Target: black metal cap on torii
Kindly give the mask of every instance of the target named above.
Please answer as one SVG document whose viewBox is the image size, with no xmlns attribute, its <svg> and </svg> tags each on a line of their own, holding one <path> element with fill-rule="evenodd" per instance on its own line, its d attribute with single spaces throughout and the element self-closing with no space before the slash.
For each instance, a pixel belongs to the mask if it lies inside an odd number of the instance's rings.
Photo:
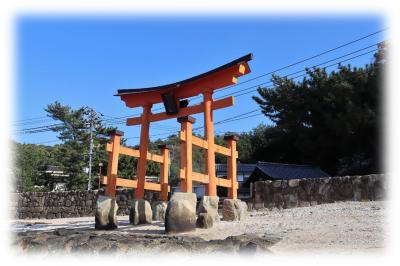
<svg viewBox="0 0 400 266">
<path fill-rule="evenodd" d="M 142 88 L 130 89 L 122 89 L 118 90 L 116 94 L 113 96 L 120 96 L 126 94 L 145 92 L 161 90 L 170 88 L 178 88 L 188 83 L 200 80 L 204 78 L 212 76 L 214 74 L 229 68 L 240 63 L 251 61 L 253 57 L 252 53 L 250 53 L 246 55 L 241 57 L 221 66 L 204 73 L 184 80 L 177 82 L 169 84 L 153 87 Z"/>
<path fill-rule="evenodd" d="M 192 124 L 196 122 L 196 119 L 194 117 L 190 116 L 184 116 L 182 117 L 178 117 L 177 120 L 179 123 L 188 122 L 192 123 Z"/>
<path fill-rule="evenodd" d="M 234 134 L 228 134 L 230 135 L 225 135 L 224 138 L 224 140 L 232 140 L 237 141 L 239 140 L 239 136 L 238 136 Z"/>
<path fill-rule="evenodd" d="M 110 133 L 109 134 L 111 135 L 124 136 L 124 132 L 119 130 L 112 130 L 108 132 Z"/>
</svg>

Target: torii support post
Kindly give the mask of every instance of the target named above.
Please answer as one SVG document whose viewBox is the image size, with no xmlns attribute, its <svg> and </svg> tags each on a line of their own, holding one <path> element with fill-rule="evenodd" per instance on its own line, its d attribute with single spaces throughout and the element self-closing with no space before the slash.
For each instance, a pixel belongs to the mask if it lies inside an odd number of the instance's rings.
<svg viewBox="0 0 400 266">
<path fill-rule="evenodd" d="M 186 117 L 181 117 L 177 119 L 180 124 L 181 122 L 181 131 L 185 137 L 185 141 L 181 143 L 181 162 L 180 169 L 181 169 L 180 173 L 184 172 L 184 176 L 180 176 L 180 192 L 192 192 L 192 134 L 192 125 L 197 120 L 193 117 L 189 116 L 184 116 Z"/>
<path fill-rule="evenodd" d="M 168 199 L 168 186 L 169 166 L 169 147 L 166 145 L 161 145 L 157 146 L 161 149 L 161 155 L 163 158 L 163 163 L 160 164 L 160 182 L 161 186 L 160 199 L 162 201 L 167 201 Z"/>
<path fill-rule="evenodd" d="M 105 190 L 105 194 L 109 196 L 115 196 L 116 188 L 117 173 L 118 169 L 118 164 L 120 148 L 121 137 L 124 135 L 124 132 L 116 130 L 115 130 L 111 132 L 111 143 L 112 149 L 110 153 L 109 152 L 109 157 L 107 171 L 107 176 L 109 180 L 108 182 Z"/>
<path fill-rule="evenodd" d="M 208 188 L 208 183 L 203 186 L 204 187 L 205 195 L 209 195 Z M 204 151 L 204 162 L 207 162 L 207 151 Z M 208 173 L 207 163 L 204 164 L 205 172 L 206 173 Z"/>
<path fill-rule="evenodd" d="M 206 160 L 206 165 L 207 173 L 209 178 L 209 182 L 207 186 L 207 196 L 217 196 L 217 189 L 215 171 L 215 162 L 214 139 L 214 129 L 213 125 L 212 102 L 212 90 L 207 90 L 203 92 L 204 115 L 205 133 L 205 138 L 207 142 L 208 146 L 206 153 L 207 153 Z"/>
<path fill-rule="evenodd" d="M 139 147 L 140 155 L 138 162 L 137 169 L 137 188 L 135 192 L 135 199 L 143 199 L 144 197 L 145 182 L 146 168 L 147 157 L 149 137 L 149 124 L 150 126 L 149 118 L 151 114 L 151 110 L 152 104 L 147 104 L 143 106 L 143 113 L 141 117 L 141 122 L 140 145 Z"/>
<path fill-rule="evenodd" d="M 227 176 L 229 181 L 230 179 L 231 186 L 228 190 L 228 198 L 232 199 L 236 199 L 237 197 L 237 187 L 238 189 L 237 180 L 237 165 L 236 160 L 237 158 L 236 145 L 238 138 L 239 140 L 238 136 L 234 135 L 226 135 L 224 138 L 227 142 L 228 149 L 230 149 L 230 156 L 228 157 L 227 164 Z"/>
</svg>

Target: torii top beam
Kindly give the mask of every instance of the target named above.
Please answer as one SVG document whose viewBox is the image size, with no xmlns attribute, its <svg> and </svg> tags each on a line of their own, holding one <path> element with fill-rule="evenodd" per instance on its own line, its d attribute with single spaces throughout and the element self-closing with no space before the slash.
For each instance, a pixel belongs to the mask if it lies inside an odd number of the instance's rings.
<svg viewBox="0 0 400 266">
<path fill-rule="evenodd" d="M 226 64 L 202 74 L 190 78 L 185 80 L 170 84 L 154 87 L 118 90 L 118 93 L 114 96 L 120 96 L 123 101 L 125 102 L 126 106 L 132 108 L 163 102 L 162 95 L 168 93 L 172 93 L 177 101 L 178 100 L 195 96 L 206 90 L 214 90 L 238 83 L 237 82 L 237 78 L 243 75 L 250 73 L 250 69 L 248 63 L 246 63 L 252 59 L 252 54 L 250 53 Z"/>
</svg>

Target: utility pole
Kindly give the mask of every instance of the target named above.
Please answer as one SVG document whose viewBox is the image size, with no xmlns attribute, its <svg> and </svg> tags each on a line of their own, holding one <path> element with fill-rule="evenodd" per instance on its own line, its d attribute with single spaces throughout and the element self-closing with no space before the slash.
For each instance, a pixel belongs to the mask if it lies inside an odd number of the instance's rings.
<svg viewBox="0 0 400 266">
<path fill-rule="evenodd" d="M 93 114 L 91 111 L 90 118 L 90 138 L 89 155 L 89 162 L 88 179 L 88 190 L 92 189 L 91 188 L 91 174 L 92 164 L 93 146 Z"/>
<path fill-rule="evenodd" d="M 101 175 L 102 171 L 101 171 L 103 164 L 101 161 L 99 164 L 99 173 L 98 186 L 98 190 L 100 190 L 101 179 Z"/>
<path fill-rule="evenodd" d="M 96 112 L 95 110 L 88 107 L 86 107 L 86 110 L 89 117 L 89 123 L 90 129 L 89 127 L 90 138 L 90 142 L 89 151 L 88 156 L 89 154 L 88 179 L 88 189 L 89 191 L 92 187 L 92 167 L 93 147 L 93 136 L 94 124 L 95 120 L 99 118 L 99 116 L 103 116 L 100 112 Z"/>
</svg>

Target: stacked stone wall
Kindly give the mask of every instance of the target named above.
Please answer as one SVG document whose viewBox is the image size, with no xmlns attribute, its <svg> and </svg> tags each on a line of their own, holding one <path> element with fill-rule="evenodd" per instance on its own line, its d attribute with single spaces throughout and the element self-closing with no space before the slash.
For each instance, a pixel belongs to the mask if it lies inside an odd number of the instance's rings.
<svg viewBox="0 0 400 266">
<path fill-rule="evenodd" d="M 54 192 L 34 192 L 12 193 L 11 198 L 11 214 L 13 218 L 20 219 L 45 219 L 64 218 L 77 217 L 94 216 L 96 207 L 97 195 L 104 195 L 104 190 L 92 190 L 90 191 L 76 191 Z M 133 191 L 130 189 L 117 190 L 116 198 L 118 206 L 118 215 L 129 215 L 130 202 L 133 198 Z M 146 193 L 146 198 L 152 200 L 155 195 L 151 193 Z"/>
<path fill-rule="evenodd" d="M 289 208 L 311 206 L 318 204 L 335 202 L 336 201 L 359 201 L 382 200 L 385 198 L 387 187 L 386 176 L 382 175 L 348 176 L 313 179 L 280 180 L 270 181 L 258 181 L 252 184 L 252 197 L 248 199 L 242 199 L 248 204 L 249 209 L 274 208 Z M 103 190 L 85 191 L 47 192 L 35 192 L 13 193 L 11 200 L 11 214 L 13 218 L 22 219 L 47 219 L 77 217 L 94 216 L 95 212 L 97 195 L 105 194 Z M 119 207 L 117 215 L 129 215 L 130 203 L 133 198 L 134 192 L 130 189 L 117 190 L 116 200 Z M 145 199 L 151 202 L 158 199 L 158 193 L 146 192 Z"/>
<path fill-rule="evenodd" d="M 288 208 L 312 206 L 317 204 L 330 203 L 338 201 L 365 201 L 384 200 L 387 191 L 387 187 L 385 175 L 381 174 L 377 175 L 349 176 L 322 178 L 313 178 L 286 180 L 262 181 L 258 181 L 252 184 L 252 197 L 246 201 L 250 209 L 273 208 Z"/>
</svg>

